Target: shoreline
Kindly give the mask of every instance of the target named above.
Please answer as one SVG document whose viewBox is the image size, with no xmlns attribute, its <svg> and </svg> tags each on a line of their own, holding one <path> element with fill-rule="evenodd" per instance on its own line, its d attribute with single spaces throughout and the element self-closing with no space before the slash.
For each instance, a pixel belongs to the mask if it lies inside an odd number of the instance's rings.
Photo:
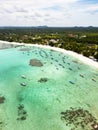
<svg viewBox="0 0 98 130">
<path fill-rule="evenodd" d="M 14 45 L 18 46 L 16 45 L 23 46 L 33 46 L 47 49 L 51 49 L 55 51 L 61 52 L 65 54 L 67 54 L 73 56 L 77 58 L 84 63 L 90 66 L 92 66 L 98 68 L 98 62 L 94 61 L 91 59 L 82 55 L 83 54 L 79 54 L 75 52 L 63 49 L 62 48 L 52 47 L 48 45 L 35 44 L 31 44 L 27 43 L 29 44 L 25 43 L 21 43 L 13 42 L 4 41 L 0 40 L 0 43 L 5 44 Z"/>
</svg>

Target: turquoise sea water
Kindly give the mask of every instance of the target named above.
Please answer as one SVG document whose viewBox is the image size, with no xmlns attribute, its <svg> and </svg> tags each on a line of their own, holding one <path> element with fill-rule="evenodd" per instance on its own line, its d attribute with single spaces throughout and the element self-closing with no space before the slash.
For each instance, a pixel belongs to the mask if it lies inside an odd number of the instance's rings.
<svg viewBox="0 0 98 130">
<path fill-rule="evenodd" d="M 0 50 L 0 97 L 4 97 L 5 99 L 3 103 L 0 103 L 0 130 L 72 130 L 73 128 L 77 130 L 83 130 L 78 124 L 76 129 L 73 125 L 66 125 L 66 121 L 61 119 L 61 112 L 65 112 L 65 111 L 70 109 L 71 107 L 76 109 L 80 108 L 84 110 L 88 110 L 98 121 L 98 69 L 90 66 L 83 63 L 78 59 L 72 56 L 51 50 L 35 47 L 27 47 L 31 49 L 27 51 L 25 50 L 20 52 L 20 48 L 28 48 L 26 47 L 19 47 L 15 48 Z M 35 59 L 40 60 L 44 65 L 40 67 L 34 66 L 29 66 L 30 59 Z M 42 78 L 47 78 L 47 81 L 39 82 Z M 90 130 L 89 125 L 88 128 L 84 128 L 84 130 Z M 21 85 L 25 83 L 25 86 Z"/>
</svg>

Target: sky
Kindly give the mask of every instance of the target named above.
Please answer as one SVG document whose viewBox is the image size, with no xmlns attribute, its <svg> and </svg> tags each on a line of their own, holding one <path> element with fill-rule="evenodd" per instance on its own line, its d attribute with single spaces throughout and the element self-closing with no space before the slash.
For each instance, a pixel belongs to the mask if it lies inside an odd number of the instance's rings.
<svg viewBox="0 0 98 130">
<path fill-rule="evenodd" d="M 98 26 L 98 0 L 0 0 L 0 26 L 43 26 L 45 25 L 53 27 L 60 27 L 79 26 Z"/>
</svg>

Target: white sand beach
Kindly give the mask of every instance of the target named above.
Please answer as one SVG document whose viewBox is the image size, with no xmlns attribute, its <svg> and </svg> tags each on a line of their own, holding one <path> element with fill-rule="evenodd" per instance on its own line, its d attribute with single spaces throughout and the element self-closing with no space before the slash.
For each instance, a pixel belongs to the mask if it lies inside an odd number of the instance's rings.
<svg viewBox="0 0 98 130">
<path fill-rule="evenodd" d="M 97 68 L 98 68 L 98 62 L 94 61 L 93 60 L 88 58 L 89 57 L 86 57 L 81 54 L 79 54 L 75 52 L 63 49 L 55 47 L 52 47 L 48 45 L 44 45 L 34 44 L 30 44 L 22 43 L 12 42 L 4 41 L 0 40 L 0 49 L 1 47 L 4 48 L 4 46 L 9 45 L 13 45 L 18 46 L 16 45 L 25 46 L 32 46 L 39 47 L 47 49 L 51 49 L 57 51 L 67 54 L 74 56 L 83 62 L 88 65 L 93 66 Z"/>
</svg>

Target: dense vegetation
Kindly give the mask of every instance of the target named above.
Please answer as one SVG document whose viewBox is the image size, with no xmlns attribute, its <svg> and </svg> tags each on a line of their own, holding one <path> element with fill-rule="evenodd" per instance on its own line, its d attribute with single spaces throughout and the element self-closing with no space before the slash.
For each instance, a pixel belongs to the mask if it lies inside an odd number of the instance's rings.
<svg viewBox="0 0 98 130">
<path fill-rule="evenodd" d="M 4 27 L 0 28 L 0 40 L 10 41 L 11 42 L 15 41 L 16 42 L 20 42 L 36 44 L 36 43 L 38 44 L 49 45 L 58 47 L 63 48 L 69 50 L 71 50 L 84 55 L 88 57 L 92 56 L 96 59 L 98 60 L 98 28 L 92 27 L 78 27 L 70 28 L 72 27 L 65 28 L 43 27 L 5 27 L 3 28 Z"/>
</svg>

